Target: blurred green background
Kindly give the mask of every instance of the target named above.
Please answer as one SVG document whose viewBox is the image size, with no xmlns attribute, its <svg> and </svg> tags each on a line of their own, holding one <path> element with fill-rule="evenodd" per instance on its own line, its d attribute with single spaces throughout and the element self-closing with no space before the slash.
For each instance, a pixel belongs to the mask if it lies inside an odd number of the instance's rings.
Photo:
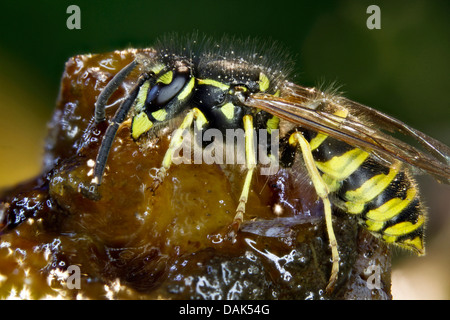
<svg viewBox="0 0 450 320">
<path fill-rule="evenodd" d="M 291 51 L 296 61 L 296 82 L 307 86 L 335 82 L 339 84 L 347 97 L 386 112 L 450 145 L 450 109 L 448 96 L 450 72 L 450 1 L 444 1 L 251 1 L 182 1 L 178 0 L 152 1 L 42 1 L 3 1 L 0 5 L 0 113 L 2 121 L 0 128 L 0 189 L 31 177 L 39 172 L 46 128 L 57 98 L 60 78 L 68 58 L 77 54 L 104 52 L 129 47 L 149 47 L 160 34 L 174 31 L 186 33 L 196 30 L 218 38 L 223 34 L 275 39 Z M 405 283 L 413 287 L 397 289 L 397 297 L 412 297 L 413 288 L 420 287 L 421 297 L 450 297 L 450 280 L 448 272 L 435 282 L 445 284 L 444 288 L 426 290 L 414 277 L 419 270 L 405 276 Z M 435 219 L 446 219 L 449 215 L 449 188 L 441 188 L 439 192 L 433 192 L 433 202 L 439 203 Z M 369 30 L 365 24 L 369 16 L 365 10 L 374 3 L 381 8 L 381 30 Z M 65 26 L 70 14 L 66 13 L 67 6 L 77 4 L 81 10 L 81 30 L 70 30 Z M 449 245 L 435 250 L 449 258 Z M 445 226 L 438 229 L 450 243 Z M 413 260 L 414 266 L 424 264 L 426 260 Z M 434 283 L 429 278 L 424 283 Z"/>
</svg>

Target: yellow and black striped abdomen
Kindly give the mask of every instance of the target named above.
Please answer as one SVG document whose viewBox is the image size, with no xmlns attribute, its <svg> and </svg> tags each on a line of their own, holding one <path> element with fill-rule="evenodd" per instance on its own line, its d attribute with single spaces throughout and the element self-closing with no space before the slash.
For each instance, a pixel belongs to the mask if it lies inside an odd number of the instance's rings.
<svg viewBox="0 0 450 320">
<path fill-rule="evenodd" d="M 412 250 L 418 254 L 424 254 L 424 247 L 423 243 L 425 220 L 425 212 L 415 181 L 401 162 L 396 162 L 389 167 L 382 164 L 371 154 L 323 134 L 310 131 L 303 130 L 303 134 L 310 144 L 315 162 L 331 192 L 334 196 L 334 204 L 350 214 L 357 215 L 361 224 L 375 235 L 381 237 L 385 242 L 390 243 Z"/>
</svg>

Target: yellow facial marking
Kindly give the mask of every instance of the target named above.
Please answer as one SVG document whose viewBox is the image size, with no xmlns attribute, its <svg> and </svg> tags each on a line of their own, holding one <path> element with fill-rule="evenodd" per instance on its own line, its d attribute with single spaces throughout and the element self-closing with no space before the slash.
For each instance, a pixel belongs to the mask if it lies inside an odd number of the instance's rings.
<svg viewBox="0 0 450 320">
<path fill-rule="evenodd" d="M 137 113 L 141 112 L 143 110 L 147 94 L 150 84 L 149 80 L 148 82 L 147 80 L 142 86 L 139 91 L 136 101 L 135 109 Z"/>
<path fill-rule="evenodd" d="M 182 100 L 186 99 L 192 92 L 195 84 L 195 78 L 193 77 L 192 76 L 189 82 L 183 89 L 179 94 L 177 97 L 177 99 L 181 101 Z"/>
<path fill-rule="evenodd" d="M 158 74 L 165 68 L 165 65 L 163 64 L 157 64 L 151 68 L 150 71 L 157 75 Z"/>
<path fill-rule="evenodd" d="M 162 83 L 167 85 L 171 83 L 173 78 L 173 72 L 171 71 L 169 71 L 165 73 L 158 78 L 157 83 Z"/>
<path fill-rule="evenodd" d="M 167 115 L 167 111 L 163 109 L 160 109 L 150 114 L 156 119 L 156 120 L 161 122 L 165 120 L 166 120 Z"/>
<path fill-rule="evenodd" d="M 153 125 L 153 124 L 148 118 L 144 111 L 142 112 L 133 117 L 131 129 L 133 139 L 137 139 L 144 133 L 150 130 L 150 129 Z"/>
<path fill-rule="evenodd" d="M 220 109 L 227 119 L 229 120 L 233 119 L 234 115 L 235 106 L 230 102 L 227 103 L 220 108 L 222 109 Z"/>
</svg>

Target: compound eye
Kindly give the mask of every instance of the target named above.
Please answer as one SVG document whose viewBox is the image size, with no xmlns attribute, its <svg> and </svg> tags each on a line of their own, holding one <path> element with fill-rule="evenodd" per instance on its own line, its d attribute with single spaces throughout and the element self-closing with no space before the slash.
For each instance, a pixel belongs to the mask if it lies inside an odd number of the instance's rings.
<svg viewBox="0 0 450 320">
<path fill-rule="evenodd" d="M 190 75 L 189 71 L 180 72 L 176 71 L 169 71 L 160 76 L 157 80 L 155 85 L 149 90 L 146 100 L 146 105 L 153 107 L 163 107 L 169 103 L 173 99 L 177 96 L 190 79 Z"/>
</svg>

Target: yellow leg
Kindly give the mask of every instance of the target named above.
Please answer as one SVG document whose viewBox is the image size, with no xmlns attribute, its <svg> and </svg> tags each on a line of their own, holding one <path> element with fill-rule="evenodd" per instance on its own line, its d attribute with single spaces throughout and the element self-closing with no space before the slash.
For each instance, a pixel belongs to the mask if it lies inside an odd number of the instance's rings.
<svg viewBox="0 0 450 320">
<path fill-rule="evenodd" d="M 234 241 L 238 230 L 244 219 L 245 208 L 247 202 L 254 170 L 256 167 L 256 163 L 254 143 L 254 136 L 253 119 L 251 115 L 247 115 L 243 117 L 245 136 L 246 167 L 247 171 L 245 180 L 244 185 L 240 197 L 239 202 L 229 235 L 232 241 Z"/>
<path fill-rule="evenodd" d="M 175 131 L 168 148 L 163 159 L 161 168 L 158 169 L 156 175 L 154 182 L 152 186 L 152 190 L 155 190 L 164 179 L 168 170 L 172 164 L 173 156 L 174 152 L 182 145 L 183 141 L 183 134 L 184 130 L 189 129 L 194 121 L 199 131 L 207 122 L 206 118 L 202 112 L 198 108 L 194 108 L 189 111 L 183 120 L 180 126 Z"/>
<path fill-rule="evenodd" d="M 311 151 L 310 145 L 300 132 L 296 132 L 291 135 L 288 142 L 292 145 L 299 145 L 302 151 L 305 164 L 316 191 L 318 195 L 322 200 L 324 207 L 325 221 L 332 254 L 332 266 L 331 275 L 326 289 L 328 292 L 332 291 L 337 280 L 339 268 L 339 256 L 337 242 L 334 232 L 332 222 L 332 217 L 331 204 L 328 196 L 329 192 L 327 186 L 323 180 L 315 164 Z"/>
</svg>

